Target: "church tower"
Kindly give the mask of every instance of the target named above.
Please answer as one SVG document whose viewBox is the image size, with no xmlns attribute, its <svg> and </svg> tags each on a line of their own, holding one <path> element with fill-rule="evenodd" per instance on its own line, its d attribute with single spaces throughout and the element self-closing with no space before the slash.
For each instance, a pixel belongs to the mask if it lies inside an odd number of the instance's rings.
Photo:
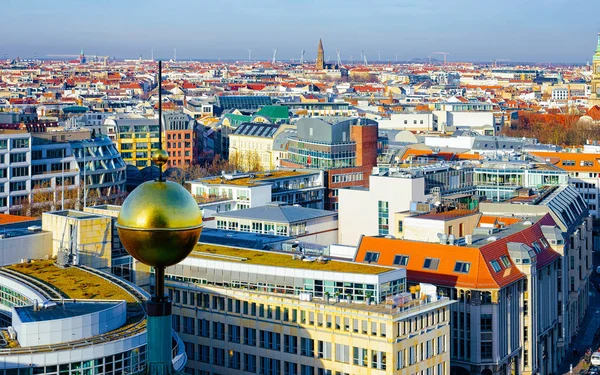
<svg viewBox="0 0 600 375">
<path fill-rule="evenodd" d="M 324 59 L 324 51 L 323 47 L 322 40 L 320 39 L 318 47 L 317 57 L 316 62 L 316 66 L 315 64 L 316 69 L 322 70 L 325 68 Z"/>
<path fill-rule="evenodd" d="M 597 105 L 600 106 L 600 32 L 598 35 L 598 44 L 595 53 L 593 57 L 592 74 L 591 89 L 591 94 L 588 101 L 588 107 L 592 107 Z"/>
</svg>

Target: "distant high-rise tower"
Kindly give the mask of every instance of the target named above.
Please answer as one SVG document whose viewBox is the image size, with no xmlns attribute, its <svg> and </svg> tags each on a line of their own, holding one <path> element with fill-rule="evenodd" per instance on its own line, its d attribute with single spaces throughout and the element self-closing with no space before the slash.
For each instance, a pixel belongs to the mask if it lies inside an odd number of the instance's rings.
<svg viewBox="0 0 600 375">
<path fill-rule="evenodd" d="M 600 32 L 598 35 L 598 42 L 597 47 L 595 53 L 593 57 L 593 63 L 592 67 L 593 71 L 591 85 L 591 94 L 588 101 L 588 105 L 590 108 L 597 105 L 600 106 Z"/>
<path fill-rule="evenodd" d="M 322 70 L 325 68 L 324 57 L 324 51 L 323 46 L 321 38 L 319 42 L 318 49 L 316 63 L 315 67 L 318 69 Z"/>
</svg>

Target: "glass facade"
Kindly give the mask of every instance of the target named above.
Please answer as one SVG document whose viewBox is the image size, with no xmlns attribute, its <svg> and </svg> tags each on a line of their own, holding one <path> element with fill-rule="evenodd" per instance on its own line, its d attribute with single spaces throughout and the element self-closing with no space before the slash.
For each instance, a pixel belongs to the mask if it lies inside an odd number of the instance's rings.
<svg viewBox="0 0 600 375">
<path fill-rule="evenodd" d="M 294 138 L 290 138 L 289 143 L 288 156 L 289 160 L 297 164 L 308 165 L 312 168 L 328 170 L 334 168 L 339 168 L 352 167 L 356 166 L 356 144 L 353 142 L 334 144 L 328 144 L 301 140 Z"/>
<path fill-rule="evenodd" d="M 378 201 L 378 231 L 379 235 L 389 235 L 389 207 L 388 209 L 389 203 L 386 201 Z"/>
</svg>

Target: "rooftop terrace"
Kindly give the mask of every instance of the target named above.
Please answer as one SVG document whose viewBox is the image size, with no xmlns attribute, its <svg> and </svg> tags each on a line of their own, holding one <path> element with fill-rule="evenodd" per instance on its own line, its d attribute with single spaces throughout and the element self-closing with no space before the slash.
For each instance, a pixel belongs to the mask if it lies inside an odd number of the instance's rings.
<svg viewBox="0 0 600 375">
<path fill-rule="evenodd" d="M 197 258 L 201 258 L 219 261 L 240 262 L 248 264 L 299 269 L 315 270 L 346 273 L 371 274 L 375 275 L 395 270 L 395 268 L 369 265 L 350 262 L 336 261 L 329 260 L 324 262 L 318 262 L 316 259 L 312 261 L 306 261 L 293 259 L 292 254 L 270 251 L 262 251 L 221 246 L 210 244 L 198 244 L 190 256 Z"/>
<path fill-rule="evenodd" d="M 113 283 L 108 280 L 75 267 L 63 268 L 56 266 L 52 260 L 41 260 L 30 263 L 16 264 L 6 267 L 32 277 L 41 281 L 51 286 L 62 294 L 65 298 L 80 299 L 124 300 L 128 302 L 137 302 L 136 298 L 119 286 Z"/>
<path fill-rule="evenodd" d="M 247 186 L 251 186 L 261 184 L 266 181 L 282 178 L 299 176 L 313 174 L 315 172 L 291 170 L 282 170 L 278 171 L 274 171 L 261 173 L 252 173 L 252 177 L 248 174 L 242 174 L 244 177 L 229 179 L 221 176 L 211 177 L 194 181 L 212 185 L 226 185 Z"/>
</svg>

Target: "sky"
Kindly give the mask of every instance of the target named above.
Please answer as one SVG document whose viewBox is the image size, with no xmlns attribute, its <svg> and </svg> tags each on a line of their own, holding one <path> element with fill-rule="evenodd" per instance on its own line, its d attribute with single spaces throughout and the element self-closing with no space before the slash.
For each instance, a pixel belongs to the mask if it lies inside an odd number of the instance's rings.
<svg viewBox="0 0 600 375">
<path fill-rule="evenodd" d="M 300 59 L 301 50 L 306 50 L 305 59 L 314 61 L 319 38 L 323 39 L 326 59 L 335 60 L 338 49 L 343 60 L 359 60 L 362 50 L 369 61 L 404 61 L 414 58 L 444 58 L 434 52 L 448 52 L 447 60 L 485 62 L 504 59 L 513 62 L 566 63 L 586 63 L 594 53 L 600 24 L 600 0 L 293 0 L 1 0 L 1 21 L 0 57 L 43 58 L 51 54 L 78 54 L 82 47 L 87 55 L 106 55 L 118 58 L 150 58 L 152 48 L 155 58 L 171 59 L 177 49 L 177 59 L 248 59 L 248 49 L 252 49 L 252 59 L 271 60 L 273 49 L 277 49 L 277 59 Z"/>
</svg>

